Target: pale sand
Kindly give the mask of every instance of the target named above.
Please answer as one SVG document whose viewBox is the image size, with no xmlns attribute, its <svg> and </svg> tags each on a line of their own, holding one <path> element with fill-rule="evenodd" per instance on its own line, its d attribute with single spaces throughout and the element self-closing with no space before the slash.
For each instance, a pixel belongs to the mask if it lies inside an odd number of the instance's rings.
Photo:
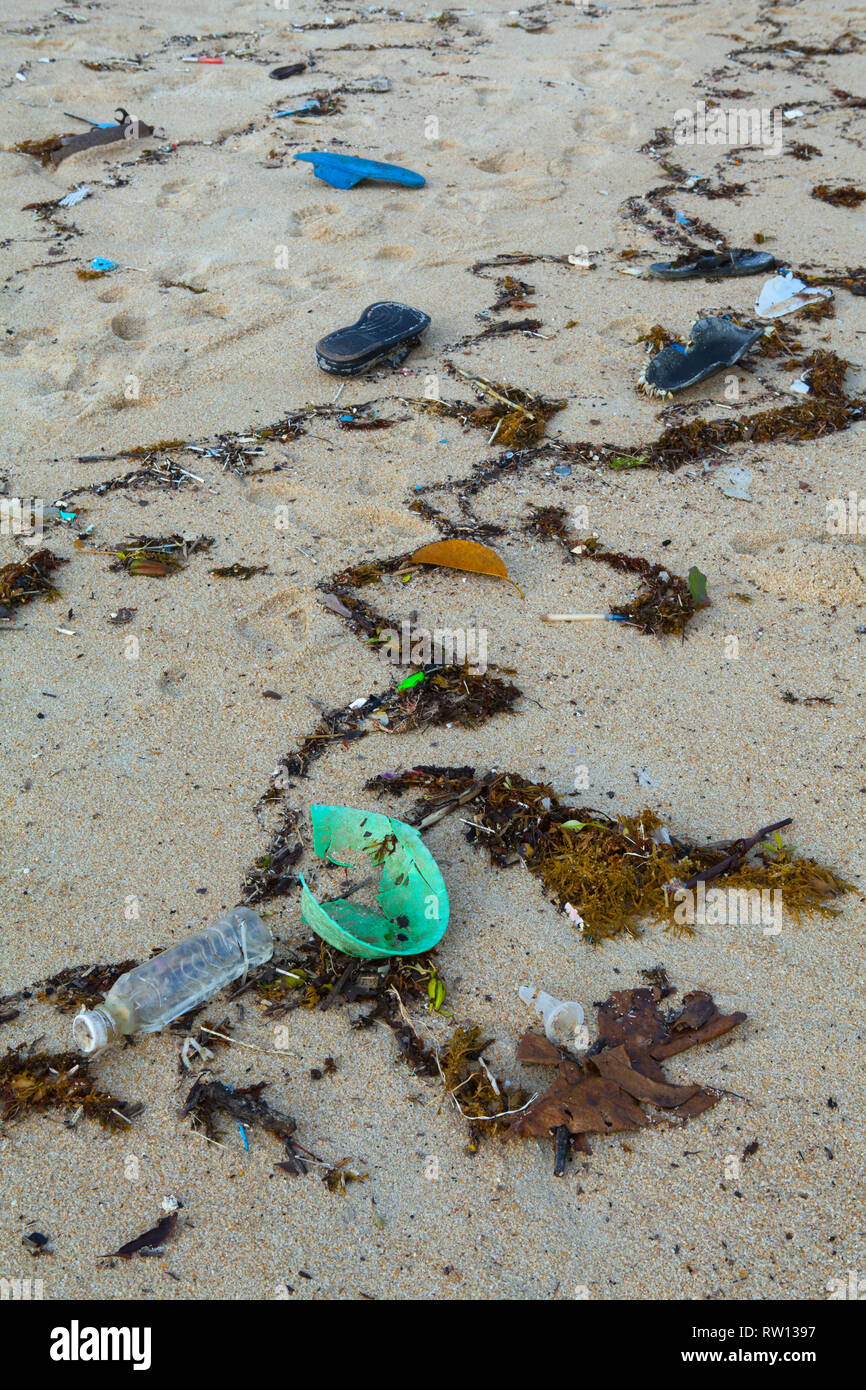
<svg viewBox="0 0 866 1390">
<path fill-rule="evenodd" d="M 549 30 L 528 34 L 503 0 L 437 27 L 423 5 L 389 13 L 327 7 L 343 28 L 290 29 L 324 16 L 316 7 L 116 5 L 44 12 L 7 0 L 3 68 L 4 339 L 3 462 L 11 495 L 45 497 L 127 471 L 133 463 L 75 464 L 75 456 L 264 425 L 338 390 L 315 366 L 312 343 L 377 298 L 399 297 L 432 313 L 433 327 L 406 367 L 347 382 L 340 404 L 423 393 L 425 375 L 439 372 L 443 397 L 471 396 L 442 371 L 446 356 L 485 376 L 570 399 L 551 437 L 636 442 L 656 435 L 659 404 L 634 393 L 644 330 L 657 321 L 684 333 L 698 311 L 750 310 L 762 279 L 671 285 L 617 274 L 621 248 L 668 254 L 622 207 L 667 177 L 638 147 L 711 88 L 753 91 L 745 106 L 806 107 L 784 132 L 823 151 L 809 163 L 748 150 L 726 172 L 752 194 L 734 202 L 672 193 L 673 206 L 720 226 L 736 246 L 763 230 L 779 257 L 841 269 L 862 263 L 862 214 L 811 199 L 814 183 L 863 180 L 863 112 L 839 109 L 830 89 L 862 90 L 862 56 L 729 58 L 736 49 L 864 31 L 865 6 L 617 5 L 587 11 L 551 2 Z M 125 1141 L 53 1116 L 7 1126 L 0 1140 L 2 1276 L 42 1277 L 46 1298 L 358 1297 L 563 1298 L 824 1298 L 827 1281 L 865 1264 L 856 1176 L 862 1167 L 862 893 L 849 896 L 835 921 L 786 924 L 781 936 L 705 925 L 688 941 L 651 931 L 592 951 L 524 869 L 493 870 L 451 817 L 428 836 L 449 885 L 453 918 L 440 955 L 456 1019 L 477 1021 L 497 1038 L 490 1060 L 514 1077 L 513 1043 L 530 1021 L 515 991 L 526 980 L 590 1005 L 661 959 L 680 989 L 702 986 L 750 1020 L 728 1038 L 673 1061 L 669 1074 L 736 1092 L 689 1126 L 601 1140 L 556 1181 L 550 1142 L 488 1143 L 473 1159 L 453 1105 L 397 1062 L 391 1034 L 351 1032 L 346 1012 L 293 1013 L 289 1054 L 218 1053 L 219 1075 L 236 1085 L 269 1078 L 272 1102 L 298 1116 L 300 1141 L 330 1161 L 352 1155 L 371 1175 L 338 1198 L 316 1179 L 275 1176 L 276 1144 L 257 1133 L 247 1155 L 230 1129 L 227 1153 L 188 1132 L 175 1038 L 158 1036 L 97 1063 L 106 1085 L 147 1107 Z M 78 961 L 146 957 L 238 901 L 243 875 L 269 839 L 253 809 L 278 759 L 330 708 L 388 684 L 381 665 L 316 598 L 315 584 L 345 565 L 434 539 L 435 530 L 405 505 L 417 483 L 465 476 L 489 451 L 484 435 L 394 404 L 379 408 L 408 419 L 388 432 L 348 435 L 326 421 L 258 462 L 284 471 L 245 481 L 190 453 L 174 455 L 204 486 L 82 499 L 98 545 L 137 531 L 208 533 L 217 545 L 169 582 L 109 573 L 107 557 L 79 555 L 63 532 L 48 541 L 72 562 L 59 574 L 63 603 L 22 610 L 22 631 L 2 633 L 4 993 Z M 478 494 L 476 515 L 512 528 L 497 545 L 523 590 L 442 571 L 383 591 L 381 606 L 454 627 L 474 616 L 489 631 L 490 659 L 517 668 L 520 712 L 479 729 L 368 739 L 327 755 L 289 797 L 366 805 L 365 777 L 418 761 L 516 769 L 570 791 L 575 763 L 589 767 L 591 802 L 632 810 L 648 802 L 678 830 L 717 840 L 791 813 L 795 844 L 862 883 L 864 538 L 826 535 L 825 501 L 863 487 L 862 425 L 814 444 L 735 448 L 717 460 L 751 469 L 753 502 L 730 500 L 697 465 L 666 475 L 581 468 L 559 480 L 544 459 Z M 588 505 L 590 524 L 611 545 L 708 574 L 711 603 L 683 645 L 603 624 L 554 629 L 536 622 L 540 611 L 594 611 L 633 587 L 602 567 L 564 565 L 559 550 L 520 537 L 527 501 Z M 520 335 L 452 353 L 445 346 L 482 327 L 496 287 L 467 268 L 504 250 L 567 254 L 583 243 L 594 251 L 594 272 L 539 262 L 514 272 L 531 283 L 545 340 Z M 118 104 L 162 127 L 180 151 L 149 165 L 132 150 L 83 153 L 50 172 L 10 149 L 17 140 L 76 128 L 62 110 L 109 120 Z M 328 189 L 291 152 L 332 147 L 419 169 L 428 187 Z M 184 1225 L 163 1258 L 99 1268 L 96 1257 L 152 1224 L 167 1193 L 182 1198 Z M 806 326 L 803 341 L 863 361 L 866 301 L 837 290 L 837 318 Z M 383 74 L 391 92 L 350 94 L 336 117 L 268 122 L 267 112 Z M 43 1047 L 66 1045 L 70 1020 L 36 1005 L 2 1029 L 5 1045 L 44 1034 Z M 62 237 L 22 205 L 59 197 L 84 182 L 95 195 L 63 215 L 81 234 Z M 269 1049 L 273 1030 L 249 999 L 235 1036 Z M 211 578 L 212 564 L 269 563 L 271 573 L 243 584 Z M 295 898 L 276 900 L 270 921 L 284 942 L 300 933 Z M 149 54 L 138 73 L 93 73 L 81 60 Z M 690 171 L 708 173 L 725 151 L 705 146 L 671 151 Z M 722 375 L 685 394 L 712 415 L 724 402 Z M 754 374 L 737 372 L 744 403 L 783 400 Z M 84 284 L 74 273 L 96 255 L 121 263 L 112 277 Z M 33 1227 L 51 1235 L 55 1254 L 31 1261 L 19 1237 Z M 267 69 L 313 53 L 315 71 L 277 84 Z M 184 53 L 253 52 L 212 67 L 181 62 Z M 782 691 L 833 696 L 834 706 L 784 705 Z M 755 1138 L 761 1146 L 731 1181 L 724 1164 Z M 130 629 L 112 629 L 105 616 L 121 604 L 139 609 Z M 314 1084 L 308 1071 L 330 1052 L 341 1070 Z M 421 1016 L 424 1036 L 444 1037 L 447 1024 Z M 159 288 L 161 280 L 192 281 L 208 293 Z M 123 659 L 127 632 L 140 638 L 139 660 Z M 140 921 L 124 920 L 127 895 L 141 900 Z M 0 538 L 0 562 L 21 553 L 9 536 Z M 289 504 L 289 529 L 272 524 L 278 503 Z M 76 261 L 46 268 L 51 245 Z M 127 376 L 140 379 L 140 399 L 124 401 Z M 184 47 L 168 36 L 222 34 Z M 774 389 L 788 376 L 759 367 Z"/>
</svg>

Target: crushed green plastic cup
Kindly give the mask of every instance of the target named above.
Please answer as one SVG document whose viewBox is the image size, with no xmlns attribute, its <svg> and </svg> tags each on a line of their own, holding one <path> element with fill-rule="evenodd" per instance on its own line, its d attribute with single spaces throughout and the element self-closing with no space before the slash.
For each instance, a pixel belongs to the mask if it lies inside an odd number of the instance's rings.
<svg viewBox="0 0 866 1390">
<path fill-rule="evenodd" d="M 338 856 L 362 850 L 383 873 L 376 899 L 382 912 L 345 900 L 328 901 L 326 907 L 318 902 L 299 873 L 302 886 L 301 916 L 304 923 L 335 948 L 348 955 L 371 960 L 427 952 L 439 942 L 447 929 L 449 914 L 448 895 L 440 869 L 415 828 L 399 820 L 380 814 L 346 807 L 315 804 L 310 806 L 314 853 L 344 867 L 354 867 Z"/>
<path fill-rule="evenodd" d="M 397 687 L 398 692 L 411 688 L 425 680 L 426 673 L 422 671 L 417 671 L 404 679 Z"/>
</svg>

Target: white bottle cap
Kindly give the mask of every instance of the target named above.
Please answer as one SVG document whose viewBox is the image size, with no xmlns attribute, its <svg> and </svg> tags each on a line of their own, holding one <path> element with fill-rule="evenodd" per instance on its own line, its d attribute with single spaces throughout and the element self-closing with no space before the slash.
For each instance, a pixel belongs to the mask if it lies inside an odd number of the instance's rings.
<svg viewBox="0 0 866 1390">
<path fill-rule="evenodd" d="M 92 1054 L 103 1049 L 108 1045 L 110 1035 L 109 1021 L 101 1010 L 88 1010 L 82 1009 L 73 1021 L 73 1038 L 80 1051 L 86 1054 Z"/>
</svg>

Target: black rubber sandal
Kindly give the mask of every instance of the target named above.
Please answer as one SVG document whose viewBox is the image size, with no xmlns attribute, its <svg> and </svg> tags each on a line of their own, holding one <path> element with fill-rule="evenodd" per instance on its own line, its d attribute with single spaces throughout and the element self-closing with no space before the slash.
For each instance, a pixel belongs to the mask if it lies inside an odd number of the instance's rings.
<svg viewBox="0 0 866 1390">
<path fill-rule="evenodd" d="M 376 363 L 385 359 L 397 366 L 415 345 L 432 320 L 421 311 L 397 302 L 378 302 L 366 307 L 355 323 L 328 334 L 316 344 L 316 359 L 319 367 L 329 373 L 344 376 L 360 374 Z"/>
<path fill-rule="evenodd" d="M 774 268 L 778 262 L 770 253 L 739 249 L 723 253 L 707 253 L 681 264 L 674 262 L 663 262 L 652 264 L 647 271 L 650 276 L 670 280 L 681 280 L 702 277 L 715 279 L 764 273 Z"/>
<path fill-rule="evenodd" d="M 693 326 L 688 346 L 684 348 L 675 344 L 668 344 L 647 362 L 640 379 L 641 388 L 646 394 L 665 396 L 695 384 L 726 366 L 733 366 L 764 333 L 762 328 L 752 330 L 736 325 L 729 319 L 721 317 L 699 319 Z"/>
</svg>

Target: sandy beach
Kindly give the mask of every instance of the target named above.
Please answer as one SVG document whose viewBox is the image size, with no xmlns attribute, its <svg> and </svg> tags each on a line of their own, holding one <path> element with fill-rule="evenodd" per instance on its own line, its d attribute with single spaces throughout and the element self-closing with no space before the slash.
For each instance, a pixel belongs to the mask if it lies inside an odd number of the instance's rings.
<svg viewBox="0 0 866 1390">
<path fill-rule="evenodd" d="M 0 1121 L 0 1278 L 43 1280 L 44 1299 L 824 1300 L 849 1270 L 866 1271 L 863 1206 L 864 657 L 866 653 L 866 488 L 863 465 L 866 322 L 863 209 L 812 195 L 813 189 L 865 186 L 864 5 L 564 4 L 513 10 L 505 0 L 435 13 L 430 6 L 77 4 L 51 10 L 7 0 L 2 25 L 0 499 L 39 499 L 75 518 L 44 523 L 59 598 L 22 604 L 0 624 L 2 962 L 0 1048 L 70 1049 L 72 1018 L 29 987 L 73 965 L 145 960 L 242 902 L 287 808 L 296 808 L 304 852 L 285 889 L 256 903 L 275 935 L 277 958 L 310 935 L 300 919 L 297 866 L 324 892 L 333 882 L 311 852 L 309 804 L 339 804 L 409 817 L 413 796 L 378 800 L 364 785 L 379 773 L 427 765 L 519 774 L 615 818 L 650 808 L 674 834 L 707 845 L 792 817 L 784 840 L 852 885 L 830 916 L 785 914 L 782 929 L 703 923 L 686 936 L 652 925 L 593 946 L 525 865 L 498 868 L 467 836 L 470 803 L 425 834 L 447 884 L 451 919 L 435 960 L 448 991 L 443 1013 L 412 1005 L 412 1027 L 435 1052 L 460 1024 L 482 1028 L 493 1074 L 535 1092 L 548 1081 L 514 1057 L 518 1038 L 537 1021 L 516 992 L 526 982 L 583 1005 L 594 1042 L 597 1004 L 662 964 L 677 994 L 703 989 L 744 1024 L 664 1064 L 669 1081 L 721 1090 L 720 1102 L 692 1120 L 600 1136 L 554 1178 L 552 1140 L 491 1135 L 473 1152 L 457 1098 L 404 1063 L 389 1027 L 352 1028 L 358 1006 L 293 1010 L 276 1018 L 256 991 L 214 999 L 198 1017 L 230 1029 L 209 1065 L 236 1090 L 266 1081 L 265 1099 L 297 1120 L 297 1141 L 318 1159 L 299 1177 L 280 1171 L 275 1137 L 226 1123 L 218 1146 L 179 1113 L 202 1062 L 182 1063 L 183 1032 L 169 1031 L 107 1050 L 89 1065 L 101 1088 L 144 1109 L 117 1133 L 54 1108 Z M 637 390 L 650 331 L 658 324 L 683 341 L 702 314 L 749 319 L 766 276 L 673 282 L 648 277 L 649 264 L 717 246 L 766 250 L 792 271 L 830 281 L 833 314 L 780 319 L 795 361 L 830 351 L 846 362 L 847 425 L 804 438 L 725 440 L 665 466 L 620 466 L 674 425 L 736 419 L 801 403 L 788 355 L 754 355 L 667 400 Z M 514 707 L 479 724 L 395 729 L 393 717 L 359 739 L 340 739 L 268 801 L 274 770 L 332 712 L 402 679 L 323 597 L 339 572 L 435 542 L 451 526 L 494 547 L 517 585 L 441 567 L 389 573 L 357 597 L 418 626 L 484 630 L 490 673 L 520 688 Z M 573 534 L 707 581 L 708 601 L 679 638 L 609 622 L 541 623 L 541 613 L 605 613 L 633 598 L 637 581 L 526 531 L 534 507 L 563 507 Z M 316 366 L 315 343 L 381 299 L 427 312 L 431 327 L 405 360 L 342 381 Z M 489 401 L 469 377 L 563 403 L 533 447 L 503 449 L 493 433 L 418 404 Z M 697 107 L 770 112 L 776 143 L 676 143 L 675 116 Z M 331 188 L 293 154 L 327 150 L 393 163 L 424 175 L 422 189 L 377 182 Z M 112 120 L 119 107 L 155 132 L 44 164 L 15 146 Z M 167 577 L 131 572 L 115 559 L 131 536 L 212 540 Z M 169 1196 L 181 1202 L 176 1229 L 158 1257 L 100 1259 L 157 1222 Z M 0 536 L 0 567 L 35 550 L 8 525 Z M 321 1171 L 346 1159 L 359 1180 L 332 1192 Z M 508 275 L 528 308 L 492 308 Z M 343 429 L 340 416 L 394 421 L 370 430 Z M 330 115 L 273 115 L 331 99 Z M 827 527 L 830 500 L 846 501 L 845 527 Z M 35 1230 L 51 1241 L 36 1259 L 21 1244 Z M 260 570 L 246 580 L 212 573 L 236 564 Z M 294 62 L 307 69 L 281 81 L 268 72 Z M 537 327 L 482 334 L 526 317 Z"/>
</svg>

